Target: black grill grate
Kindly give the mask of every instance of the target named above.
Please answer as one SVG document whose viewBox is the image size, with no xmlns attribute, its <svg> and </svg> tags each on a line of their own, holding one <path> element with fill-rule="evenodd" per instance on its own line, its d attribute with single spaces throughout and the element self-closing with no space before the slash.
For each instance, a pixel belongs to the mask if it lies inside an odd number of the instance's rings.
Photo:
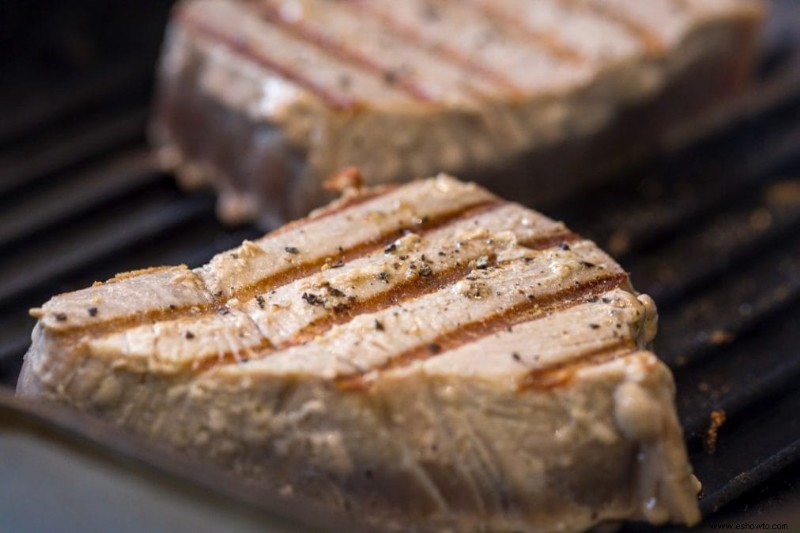
<svg viewBox="0 0 800 533">
<path fill-rule="evenodd" d="M 678 407 L 697 474 L 705 484 L 702 506 L 707 515 L 722 509 L 729 513 L 756 506 L 767 486 L 779 485 L 784 493 L 800 490 L 796 482 L 800 452 L 800 304 L 800 62 L 792 36 L 800 31 L 797 23 L 793 34 L 781 28 L 762 76 L 771 89 L 754 99 L 747 115 L 734 126 L 690 148 L 668 156 L 566 204 L 547 210 L 612 252 L 631 272 L 635 286 L 657 299 L 661 318 L 656 350 L 674 369 L 678 386 Z M 181 192 L 170 177 L 155 169 L 143 139 L 152 69 L 150 61 L 103 68 L 13 105 L 0 127 L 0 356 L 0 382 L 13 386 L 34 321 L 26 312 L 56 293 L 75 289 L 123 271 L 160 264 L 202 264 L 215 253 L 263 233 L 254 227 L 225 228 L 215 220 L 211 194 Z M 705 436 L 713 409 L 727 413 L 714 454 L 706 451 Z M 790 1 L 775 5 L 791 13 Z"/>
</svg>

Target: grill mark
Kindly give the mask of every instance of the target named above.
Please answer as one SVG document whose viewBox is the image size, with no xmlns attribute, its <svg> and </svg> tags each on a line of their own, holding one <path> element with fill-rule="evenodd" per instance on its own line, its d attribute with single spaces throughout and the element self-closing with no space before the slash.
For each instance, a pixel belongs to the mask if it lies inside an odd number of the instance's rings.
<svg viewBox="0 0 800 533">
<path fill-rule="evenodd" d="M 179 10 L 175 16 L 183 27 L 229 48 L 241 56 L 268 69 L 273 71 L 312 93 L 321 99 L 332 108 L 351 111 L 359 108 L 362 104 L 345 94 L 330 87 L 323 85 L 304 75 L 298 70 L 277 61 L 271 57 L 261 53 L 249 46 L 245 40 L 230 35 L 190 15 L 185 10 Z"/>
<path fill-rule="evenodd" d="M 580 369 L 585 367 L 609 362 L 635 352 L 637 348 L 633 339 L 628 338 L 581 353 L 577 358 L 562 362 L 549 367 L 532 370 L 517 382 L 517 387 L 520 392 L 531 389 L 544 390 L 551 389 L 569 384 Z"/>
<path fill-rule="evenodd" d="M 358 315 L 376 312 L 443 289 L 466 276 L 471 270 L 468 262 L 441 270 L 428 277 L 422 277 L 396 285 L 390 289 L 370 298 L 350 303 L 347 310 L 338 313 L 334 311 L 311 322 L 300 330 L 289 340 L 274 346 L 268 339 L 263 338 L 259 346 L 246 347 L 236 352 L 228 352 L 194 360 L 191 364 L 192 370 L 206 371 L 218 366 L 237 363 L 247 360 L 242 354 L 255 354 L 261 359 L 273 353 L 305 343 L 339 325 L 349 322 Z M 583 239 L 575 233 L 563 232 L 558 234 L 522 241 L 521 245 L 534 250 L 545 250 L 566 242 L 572 242 Z"/>
<path fill-rule="evenodd" d="M 629 281 L 627 274 L 620 274 L 597 278 L 581 284 L 558 291 L 534 300 L 527 300 L 493 315 L 477 321 L 466 323 L 455 329 L 442 334 L 431 341 L 398 354 L 385 363 L 356 374 L 340 377 L 334 380 L 339 387 L 346 390 L 362 390 L 369 387 L 369 383 L 365 378 L 369 372 L 391 370 L 407 366 L 416 361 L 428 359 L 437 355 L 478 340 L 514 325 L 538 319 L 587 301 L 592 297 L 620 287 Z M 437 350 L 431 350 L 430 346 L 436 346 Z"/>
<path fill-rule="evenodd" d="M 691 7 L 689 0 L 669 0 L 670 4 L 674 7 L 682 11 L 688 11 L 692 8 Z"/>
<path fill-rule="evenodd" d="M 348 209 L 379 198 L 387 195 L 399 189 L 399 185 L 393 184 L 391 185 L 383 185 L 372 187 L 365 192 L 359 192 L 359 194 L 339 201 L 336 205 L 322 208 L 301 219 L 290 222 L 272 231 L 262 238 L 268 238 L 283 234 L 303 227 L 310 224 L 340 213 Z"/>
<path fill-rule="evenodd" d="M 329 314 L 314 321 L 300 331 L 297 336 L 287 343 L 282 344 L 278 348 L 283 349 L 309 341 L 314 337 L 325 333 L 333 327 L 350 321 L 358 315 L 377 312 L 386 308 L 439 291 L 468 275 L 471 270 L 468 260 L 449 268 L 438 271 L 427 277 L 421 276 L 413 280 L 397 284 L 390 289 L 367 299 L 353 302 L 345 312 Z M 568 232 L 523 241 L 518 244 L 533 250 L 543 250 L 554 247 L 563 243 L 582 239 L 576 234 Z M 494 261 L 496 257 L 490 256 L 490 261 Z"/>
<path fill-rule="evenodd" d="M 367 55 L 355 48 L 347 46 L 337 39 L 317 30 L 311 26 L 299 20 L 293 21 L 282 15 L 280 9 L 266 1 L 259 1 L 254 7 L 262 19 L 282 28 L 296 37 L 315 46 L 322 51 L 359 67 L 369 72 L 379 75 L 384 82 L 390 86 L 399 88 L 415 99 L 425 102 L 435 102 L 436 98 L 412 78 L 399 71 L 388 69 Z"/>
<path fill-rule="evenodd" d="M 491 0 L 471 0 L 467 3 L 477 9 L 487 17 L 496 21 L 502 25 L 512 27 L 525 36 L 534 44 L 542 48 L 554 58 L 566 63 L 579 64 L 586 61 L 586 57 L 576 48 L 563 41 L 552 31 L 537 31 L 525 25 L 513 14 L 500 8 Z"/>
<path fill-rule="evenodd" d="M 332 257 L 318 257 L 263 278 L 252 284 L 241 287 L 228 297 L 215 297 L 212 303 L 175 306 L 171 308 L 154 309 L 144 313 L 96 322 L 86 326 L 79 326 L 63 331 L 54 330 L 51 333 L 62 338 L 75 338 L 90 332 L 97 335 L 130 328 L 147 322 L 178 319 L 188 316 L 200 317 L 222 310 L 227 299 L 234 298 L 244 301 L 252 298 L 259 294 L 304 278 L 318 270 L 330 259 L 339 259 L 350 261 L 364 256 L 401 236 L 404 228 L 384 232 L 374 238 L 357 244 Z M 414 227 L 417 232 L 423 235 L 452 224 L 499 208 L 508 203 L 499 199 L 490 199 L 463 206 L 451 211 L 442 213 Z"/>
<path fill-rule="evenodd" d="M 377 5 L 366 0 L 345 0 L 341 5 L 357 13 L 369 16 L 384 28 L 395 35 L 403 39 L 409 44 L 428 51 L 440 58 L 481 76 L 486 81 L 510 91 L 517 97 L 522 97 L 525 93 L 524 88 L 516 83 L 502 71 L 494 69 L 479 61 L 444 43 L 432 43 L 425 40 L 421 32 L 412 26 L 401 22 L 387 11 L 380 9 Z"/>
<path fill-rule="evenodd" d="M 362 242 L 344 250 L 339 254 L 333 257 L 320 257 L 288 269 L 263 279 L 253 285 L 236 291 L 236 297 L 241 300 L 249 299 L 260 293 L 288 284 L 308 276 L 321 268 L 328 259 L 340 259 L 348 262 L 364 256 L 381 247 L 395 240 L 402 235 L 405 227 L 384 232 L 372 239 Z M 483 201 L 432 217 L 428 220 L 414 227 L 417 233 L 423 235 L 461 220 L 472 218 L 477 215 L 499 208 L 507 203 L 501 200 L 494 199 Z"/>
<path fill-rule="evenodd" d="M 584 239 L 582 236 L 570 231 L 566 231 L 528 240 L 523 240 L 517 243 L 524 247 L 535 250 L 544 250 L 564 244 L 570 244 Z"/>
<path fill-rule="evenodd" d="M 620 9 L 617 9 L 605 3 L 604 0 L 558 0 L 563 4 L 573 9 L 579 9 L 621 26 L 640 42 L 644 46 L 647 53 L 651 55 L 663 55 L 666 51 L 666 46 L 662 39 L 645 24 L 638 21 L 627 13 Z"/>
</svg>

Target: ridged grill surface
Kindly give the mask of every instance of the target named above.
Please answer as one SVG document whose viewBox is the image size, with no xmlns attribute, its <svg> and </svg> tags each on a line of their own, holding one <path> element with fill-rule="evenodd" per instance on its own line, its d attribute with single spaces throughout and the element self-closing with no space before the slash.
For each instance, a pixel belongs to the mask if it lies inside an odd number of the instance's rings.
<svg viewBox="0 0 800 533">
<path fill-rule="evenodd" d="M 740 496 L 796 473 L 800 449 L 800 350 L 800 91 L 780 92 L 755 104 L 748 117 L 696 145 L 629 172 L 605 186 L 545 211 L 610 252 L 630 273 L 636 288 L 653 296 L 659 307 L 660 321 L 655 350 L 675 371 L 679 412 L 697 474 L 704 484 L 703 510 L 706 514 L 743 505 Z M 0 126 L 0 349 L 0 380 L 13 387 L 35 320 L 26 313 L 56 293 L 80 288 L 119 272 L 156 265 L 202 265 L 216 253 L 264 233 L 256 227 L 224 227 L 215 219 L 211 193 L 180 191 L 170 176 L 156 170 L 144 140 L 152 75 L 153 46 L 150 57 L 100 62 L 86 73 L 38 84 L 36 79 L 18 81 L 38 88 L 28 93 L 16 86 L 1 87 L 3 120 Z M 779 31 L 761 75 L 767 81 L 788 71 L 800 72 L 791 33 Z M 708 432 L 712 411 L 726 413 L 712 454 L 709 448 Z"/>
</svg>

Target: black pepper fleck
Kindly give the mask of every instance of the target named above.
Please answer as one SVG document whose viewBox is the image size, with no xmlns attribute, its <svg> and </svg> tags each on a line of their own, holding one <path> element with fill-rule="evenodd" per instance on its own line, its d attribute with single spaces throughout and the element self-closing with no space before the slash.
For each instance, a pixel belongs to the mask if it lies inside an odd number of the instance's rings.
<svg viewBox="0 0 800 533">
<path fill-rule="evenodd" d="M 589 326 L 591 329 L 595 329 L 595 330 L 600 328 L 600 325 L 595 323 L 590 323 Z"/>
<path fill-rule="evenodd" d="M 311 293 L 304 292 L 301 296 L 301 298 L 311 305 L 324 305 L 324 301 L 318 295 Z"/>
<path fill-rule="evenodd" d="M 330 268 L 340 268 L 344 266 L 345 265 L 345 261 L 343 259 L 339 259 L 334 263 L 330 265 Z"/>
<path fill-rule="evenodd" d="M 92 307 L 87 309 L 88 314 L 92 317 L 96 317 L 98 313 L 98 308 L 96 307 Z"/>
<path fill-rule="evenodd" d="M 425 277 L 431 276 L 433 272 L 430 266 L 428 265 L 423 265 L 419 272 L 419 275 Z"/>
<path fill-rule="evenodd" d="M 169 304 L 169 306 L 168 306 L 170 310 L 176 310 L 176 306 L 173 304 Z"/>
<path fill-rule="evenodd" d="M 518 362 L 522 361 L 520 356 L 517 352 L 513 352 L 511 355 L 514 360 Z"/>
<path fill-rule="evenodd" d="M 288 246 L 284 248 L 285 252 L 289 253 L 290 254 L 299 254 L 300 252 L 298 248 L 292 246 Z"/>
<path fill-rule="evenodd" d="M 186 331 L 185 336 L 185 338 L 190 340 L 195 338 L 195 334 L 194 333 L 190 331 Z"/>
<path fill-rule="evenodd" d="M 387 70 L 384 74 L 384 80 L 389 84 L 394 84 L 398 81 L 398 77 L 399 75 L 397 71 L 393 70 Z"/>
<path fill-rule="evenodd" d="M 392 242 L 384 247 L 384 253 L 388 254 L 394 252 L 397 248 L 397 247 L 396 243 Z"/>
<path fill-rule="evenodd" d="M 440 344 L 436 343 L 430 343 L 427 348 L 431 353 L 436 354 L 440 352 L 442 348 Z"/>
<path fill-rule="evenodd" d="M 489 264 L 489 257 L 487 256 L 481 256 L 476 259 L 475 263 L 475 267 L 478 269 L 484 269 L 488 268 Z"/>
<path fill-rule="evenodd" d="M 564 251 L 568 251 L 571 250 L 571 249 L 568 243 L 564 242 L 560 245 L 560 249 Z"/>
<path fill-rule="evenodd" d="M 330 295 L 336 297 L 344 297 L 345 295 L 342 291 L 333 287 L 328 287 L 327 290 Z"/>
<path fill-rule="evenodd" d="M 384 271 L 383 271 L 378 274 L 378 276 L 379 280 L 384 281 L 382 282 L 387 283 L 389 282 L 390 276 L 388 272 Z"/>
<path fill-rule="evenodd" d="M 581 261 L 580 264 L 585 267 L 588 268 L 593 268 L 597 266 L 593 263 L 586 261 Z"/>
<path fill-rule="evenodd" d="M 384 331 L 385 329 L 385 328 L 382 322 L 376 319 L 375 322 L 375 329 L 379 331 Z"/>
<path fill-rule="evenodd" d="M 265 301 L 263 296 L 260 295 L 256 297 L 256 301 L 259 308 L 263 310 L 265 306 Z"/>
<path fill-rule="evenodd" d="M 219 309 L 219 314 L 225 316 L 223 315 L 228 315 L 230 312 L 229 308 L 228 308 L 224 306 Z"/>
<path fill-rule="evenodd" d="M 67 320 L 67 315 L 64 313 L 56 313 L 54 316 L 57 321 L 62 322 Z"/>
</svg>

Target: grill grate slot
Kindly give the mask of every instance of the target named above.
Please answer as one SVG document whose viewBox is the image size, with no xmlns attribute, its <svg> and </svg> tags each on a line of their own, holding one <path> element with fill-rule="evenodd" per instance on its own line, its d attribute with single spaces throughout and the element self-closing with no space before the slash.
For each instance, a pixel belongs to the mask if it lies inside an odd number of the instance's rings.
<svg viewBox="0 0 800 533">
<path fill-rule="evenodd" d="M 83 165 L 92 164 L 95 159 L 123 147 L 141 143 L 143 130 L 147 114 L 144 107 L 76 124 L 68 128 L 54 130 L 43 139 L 37 140 L 26 146 L 4 151 L 0 156 L 0 194 L 5 195 L 15 193 L 18 188 L 34 186 L 49 178 L 57 178 L 57 173 L 68 171 Z"/>
<path fill-rule="evenodd" d="M 796 304 L 800 293 L 800 240 L 796 236 L 758 257 L 754 261 L 716 279 L 702 292 L 682 305 L 660 313 L 659 334 L 656 341 L 657 352 L 670 363 L 680 367 L 693 364 L 713 355 L 719 355 L 718 351 L 735 341 L 740 335 L 760 326 L 765 322 L 778 318 L 776 314 L 788 314 L 787 309 Z"/>
<path fill-rule="evenodd" d="M 122 106 L 141 104 L 141 95 L 146 94 L 151 83 L 152 64 L 144 64 L 121 62 L 99 71 L 59 85 L 58 90 L 44 95 L 15 109 L 11 109 L 0 125 L 0 149 L 13 148 L 47 134 L 47 130 L 57 131 L 68 126 L 70 122 L 85 122 L 86 117 L 110 105 Z"/>
<path fill-rule="evenodd" d="M 153 170 L 152 157 L 146 150 L 137 149 L 129 152 L 117 153 L 105 158 L 99 158 L 90 169 L 54 182 L 46 189 L 14 195 L 13 202 L 0 202 L 0 252 L 22 244 L 25 239 L 34 238 L 59 226 L 70 222 L 100 207 L 119 202 L 143 189 L 171 178 Z"/>
<path fill-rule="evenodd" d="M 783 238 L 792 234 L 800 227 L 800 202 L 784 203 L 772 200 L 772 191 L 781 188 L 800 188 L 800 180 L 786 180 L 750 193 L 745 201 L 727 206 L 726 210 L 704 220 L 698 220 L 697 224 L 671 239 L 661 243 L 658 249 L 650 249 L 647 254 L 634 256 L 628 262 L 634 282 L 645 286 L 663 311 L 677 304 L 714 278 L 768 248 L 782 245 Z"/>
<path fill-rule="evenodd" d="M 727 207 L 730 200 L 763 187 L 765 180 L 783 173 L 786 167 L 796 162 L 800 153 L 800 87 L 798 92 L 769 112 L 740 124 L 735 130 L 646 168 L 637 169 L 627 177 L 590 195 L 581 196 L 573 204 L 555 210 L 553 214 L 569 222 L 575 230 L 591 236 L 621 260 L 635 250 L 645 251 L 659 245 L 661 241 L 688 229 L 698 220 Z"/>
</svg>

